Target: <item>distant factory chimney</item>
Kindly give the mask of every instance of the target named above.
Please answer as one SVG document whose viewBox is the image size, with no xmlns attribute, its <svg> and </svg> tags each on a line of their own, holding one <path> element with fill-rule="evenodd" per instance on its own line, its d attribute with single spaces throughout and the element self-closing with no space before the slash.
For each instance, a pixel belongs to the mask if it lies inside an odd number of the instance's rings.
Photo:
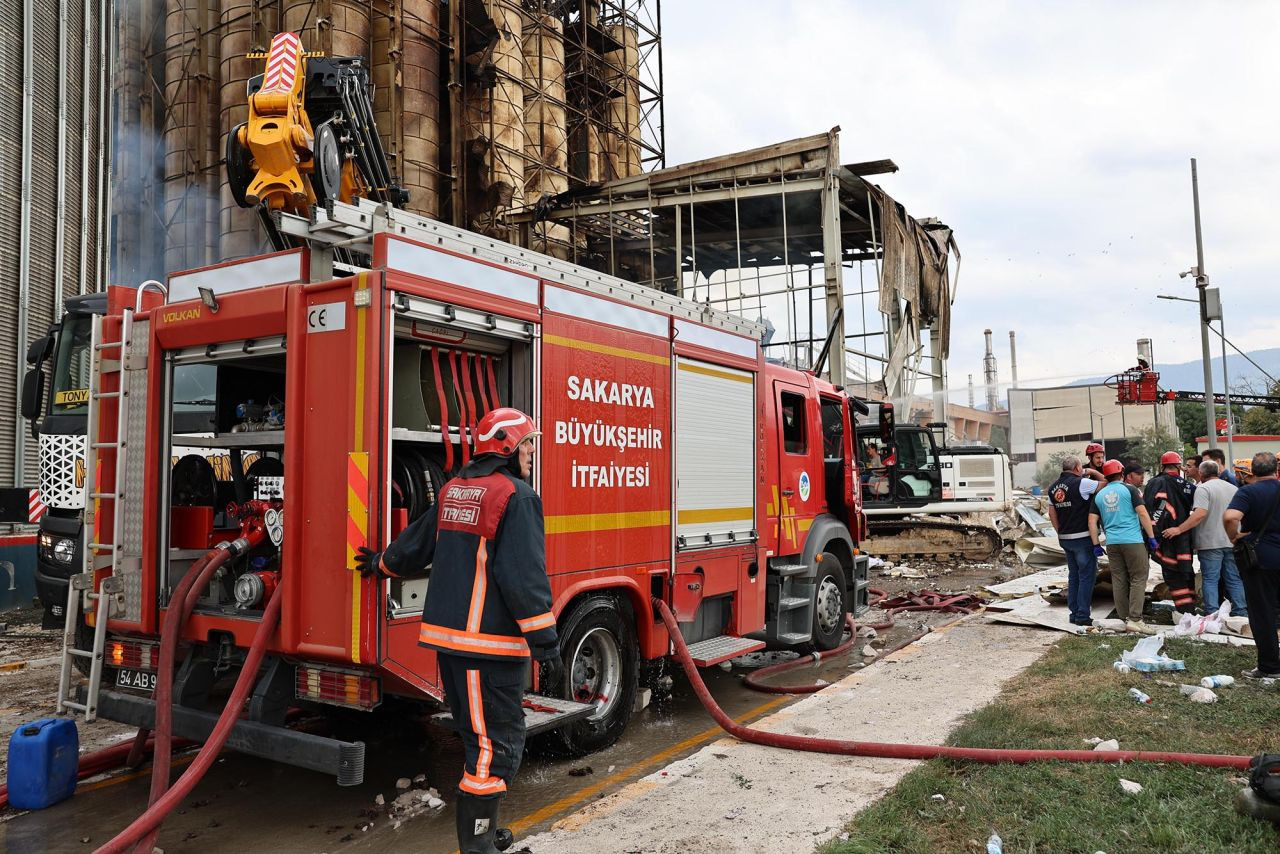
<svg viewBox="0 0 1280 854">
<path fill-rule="evenodd" d="M 993 411 L 998 408 L 998 382 L 997 365 L 993 350 L 992 335 L 992 330 L 984 329 L 985 343 L 985 352 L 983 365 L 984 369 L 984 381 L 986 392 L 986 400 L 987 408 Z"/>
<path fill-rule="evenodd" d="M 973 375 L 969 373 L 968 378 L 968 406 L 973 409 L 975 403 Z"/>
<path fill-rule="evenodd" d="M 1018 382 L 1016 352 L 1016 332 L 1010 329 L 1009 334 L 1009 340 L 1011 363 L 1011 388 L 1017 388 Z"/>
</svg>

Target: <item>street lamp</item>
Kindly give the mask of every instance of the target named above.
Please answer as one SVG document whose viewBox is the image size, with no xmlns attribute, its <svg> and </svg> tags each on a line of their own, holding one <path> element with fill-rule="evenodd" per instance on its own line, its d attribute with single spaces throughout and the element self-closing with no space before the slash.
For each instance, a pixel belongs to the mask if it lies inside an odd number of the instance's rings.
<svg viewBox="0 0 1280 854">
<path fill-rule="evenodd" d="M 1200 300 L 1171 295 L 1156 295 L 1161 299 L 1188 302 L 1200 305 L 1202 315 L 1203 357 L 1206 380 L 1211 376 L 1209 372 L 1210 358 L 1207 346 L 1207 331 L 1211 320 L 1218 320 L 1220 328 L 1218 334 L 1222 342 L 1222 362 L 1227 432 L 1227 457 L 1234 462 L 1233 436 L 1234 430 L 1230 398 L 1225 332 L 1225 328 L 1219 290 L 1205 287 L 1200 292 Z M 1206 381 L 1206 413 L 1207 439 L 1211 448 L 1216 447 L 1216 405 L 1213 401 L 1209 383 Z M 1178 274 L 1182 277 L 1196 274 L 1196 267 L 1188 271 Z M 1204 277 L 1206 285 L 1208 280 Z"/>
</svg>

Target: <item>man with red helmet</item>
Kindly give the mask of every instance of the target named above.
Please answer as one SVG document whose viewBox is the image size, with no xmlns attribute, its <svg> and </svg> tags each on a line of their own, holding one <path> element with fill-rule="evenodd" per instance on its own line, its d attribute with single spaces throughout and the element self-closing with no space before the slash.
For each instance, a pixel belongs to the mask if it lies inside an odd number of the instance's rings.
<svg viewBox="0 0 1280 854">
<path fill-rule="evenodd" d="M 1083 468 L 1083 475 L 1099 483 L 1105 482 L 1105 477 L 1101 471 L 1105 458 L 1105 450 L 1102 444 L 1095 442 L 1086 445 L 1085 453 L 1086 463 Z"/>
<path fill-rule="evenodd" d="M 543 510 L 539 495 L 525 482 L 532 470 L 533 440 L 540 434 L 531 418 L 518 410 L 503 406 L 484 415 L 474 431 L 474 458 L 442 488 L 438 504 L 404 530 L 382 554 L 362 547 L 358 559 L 363 573 L 403 578 L 430 576 L 419 636 L 420 645 L 436 650 L 445 694 L 464 747 L 464 768 L 457 799 L 457 831 L 461 854 L 491 854 L 509 847 L 513 836 L 497 826 L 499 804 L 520 765 L 525 741 L 523 694 L 530 656 L 543 663 L 541 685 L 558 684 L 562 671 L 551 591 L 545 566 Z"/>
<path fill-rule="evenodd" d="M 1151 521 L 1139 490 L 1122 480 L 1125 466 L 1118 460 L 1110 459 L 1103 464 L 1102 469 L 1108 484 L 1096 492 L 1089 511 L 1088 527 L 1096 556 L 1108 556 L 1112 580 L 1113 593 L 1118 619 L 1125 620 L 1128 630 L 1139 632 L 1146 631 L 1140 623 L 1149 571 L 1148 548 L 1154 549 L 1157 545 Z M 1105 552 L 1100 543 L 1100 535 L 1105 532 L 1107 542 Z"/>
<path fill-rule="evenodd" d="M 1145 487 L 1144 500 L 1158 539 L 1158 546 L 1154 551 L 1155 558 L 1160 564 L 1176 608 L 1181 611 L 1188 611 L 1196 604 L 1195 581 L 1192 557 L 1192 536 L 1189 528 L 1183 527 L 1193 509 L 1195 484 L 1183 478 L 1183 460 L 1181 454 L 1175 451 L 1163 453 L 1160 461 L 1162 473 L 1151 479 Z"/>
</svg>

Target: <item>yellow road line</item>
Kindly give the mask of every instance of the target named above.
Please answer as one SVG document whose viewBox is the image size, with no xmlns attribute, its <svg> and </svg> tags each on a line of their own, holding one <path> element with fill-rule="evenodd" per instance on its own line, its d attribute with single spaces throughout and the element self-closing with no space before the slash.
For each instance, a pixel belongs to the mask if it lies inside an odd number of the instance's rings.
<svg viewBox="0 0 1280 854">
<path fill-rule="evenodd" d="M 707 742 L 724 731 L 718 726 L 713 726 L 697 734 L 651 756 L 647 762 L 621 770 L 597 782 L 516 820 L 508 826 L 517 834 L 594 796 L 613 784 L 642 774 L 649 769 L 666 762 L 679 753 Z M 766 702 L 735 718 L 737 722 L 742 723 L 757 717 L 795 698 L 788 696 L 780 696 Z"/>
</svg>

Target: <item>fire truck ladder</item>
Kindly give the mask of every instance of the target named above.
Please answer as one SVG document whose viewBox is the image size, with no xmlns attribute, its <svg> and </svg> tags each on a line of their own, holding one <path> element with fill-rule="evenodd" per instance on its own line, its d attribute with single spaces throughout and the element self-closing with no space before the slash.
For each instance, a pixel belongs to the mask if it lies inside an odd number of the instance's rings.
<svg viewBox="0 0 1280 854">
<path fill-rule="evenodd" d="M 124 368 L 132 337 L 134 313 L 140 310 L 143 293 L 149 288 L 165 289 L 158 282 L 146 282 L 139 288 L 134 309 L 126 308 L 122 311 L 120 341 L 103 342 L 103 316 L 93 316 L 91 337 L 85 480 L 86 500 L 82 530 L 86 533 L 82 572 L 69 579 L 57 711 L 83 711 L 86 723 L 96 720 L 107 629 L 112 604 L 118 601 L 123 588 L 118 576 L 123 528 L 123 487 L 126 468 L 129 371 Z M 115 449 L 114 492 L 98 491 L 99 449 Z M 103 500 L 112 502 L 113 531 L 111 543 L 96 542 L 96 507 Z M 99 420 L 101 400 L 117 400 L 115 441 L 101 441 Z M 82 605 L 95 611 L 94 638 L 91 650 L 78 649 L 76 639 Z M 71 674 L 76 658 L 89 659 L 90 669 L 84 703 L 79 702 L 71 685 Z M 94 591 L 94 574 L 99 565 L 99 553 L 108 553 L 111 559 L 100 568 L 110 568 L 110 574 L 103 579 L 98 591 Z M 102 391 L 102 377 L 110 373 L 120 374 L 117 391 Z M 116 350 L 118 359 L 103 358 L 105 350 Z"/>
</svg>

